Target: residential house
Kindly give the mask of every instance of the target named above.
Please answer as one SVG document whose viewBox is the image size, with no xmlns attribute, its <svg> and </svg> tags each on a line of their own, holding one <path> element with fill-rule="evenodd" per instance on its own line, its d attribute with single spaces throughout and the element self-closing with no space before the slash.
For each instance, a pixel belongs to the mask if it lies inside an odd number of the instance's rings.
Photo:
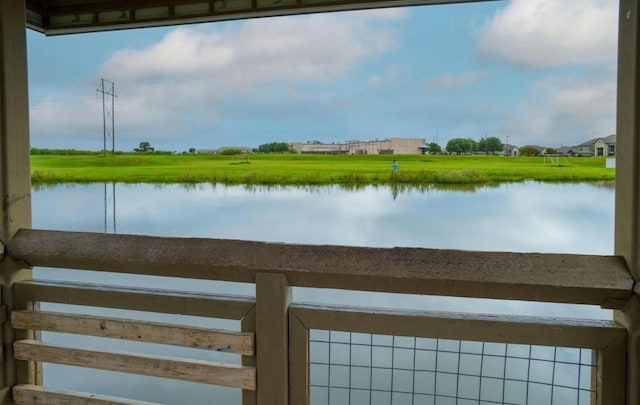
<svg viewBox="0 0 640 405">
<path fill-rule="evenodd" d="M 567 157 L 575 157 L 577 154 L 577 147 L 575 146 L 563 146 L 557 149 L 556 150 L 557 154 Z"/>
<path fill-rule="evenodd" d="M 616 152 L 616 134 L 601 138 L 595 138 L 581 144 L 577 146 L 577 156 L 594 156 L 598 157 L 607 156 L 614 156 Z"/>
<path fill-rule="evenodd" d="M 515 145 L 508 144 L 504 144 L 503 149 L 503 155 L 508 156 L 519 156 L 519 147 Z"/>
</svg>

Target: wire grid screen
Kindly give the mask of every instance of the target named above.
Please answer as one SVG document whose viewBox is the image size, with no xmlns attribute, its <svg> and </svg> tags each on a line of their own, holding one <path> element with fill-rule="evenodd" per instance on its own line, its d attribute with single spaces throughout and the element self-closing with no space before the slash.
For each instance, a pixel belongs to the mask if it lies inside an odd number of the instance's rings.
<svg viewBox="0 0 640 405">
<path fill-rule="evenodd" d="M 474 404 L 543 405 L 591 404 L 595 394 L 595 386 L 592 382 L 596 353 L 588 349 L 422 338 L 317 330 L 310 330 L 310 388 L 312 405 L 365 405 L 461 405 Z"/>
</svg>

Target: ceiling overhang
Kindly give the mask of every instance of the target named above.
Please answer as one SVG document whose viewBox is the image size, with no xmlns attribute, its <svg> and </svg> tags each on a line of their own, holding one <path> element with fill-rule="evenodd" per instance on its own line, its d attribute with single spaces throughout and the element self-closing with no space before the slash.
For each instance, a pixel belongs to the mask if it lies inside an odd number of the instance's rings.
<svg viewBox="0 0 640 405">
<path fill-rule="evenodd" d="M 48 35 L 65 34 L 160 26 L 264 17 L 336 11 L 426 5 L 477 2 L 494 0 L 200 0 L 26 0 L 27 10 L 27 26 Z"/>
</svg>

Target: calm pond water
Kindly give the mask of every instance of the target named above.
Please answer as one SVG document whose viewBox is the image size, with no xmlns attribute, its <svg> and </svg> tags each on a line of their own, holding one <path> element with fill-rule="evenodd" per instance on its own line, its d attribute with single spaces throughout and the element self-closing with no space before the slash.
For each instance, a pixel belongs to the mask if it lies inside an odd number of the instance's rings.
<svg viewBox="0 0 640 405">
<path fill-rule="evenodd" d="M 241 239 L 277 242 L 387 247 L 397 246 L 500 251 L 613 254 L 614 191 L 611 185 L 519 183 L 459 190 L 433 188 L 393 189 L 389 187 L 365 187 L 353 190 L 336 187 L 279 187 L 273 188 L 212 185 L 183 185 L 115 184 L 65 185 L 35 188 L 33 194 L 33 222 L 35 228 L 80 231 L 128 233 L 152 235 Z M 390 294 L 375 294 L 375 300 L 367 293 L 294 288 L 294 301 L 361 305 L 428 310 L 517 314 L 610 319 L 611 313 L 596 307 Z M 190 404 L 211 403 L 214 399 L 223 403 L 240 403 L 238 391 L 146 377 L 46 365 L 44 384 L 173 404 L 184 404 L 186 395 Z M 253 295 L 253 285 L 235 283 L 209 282 L 39 268 L 35 277 L 49 279 L 63 279 L 120 285 L 139 285 L 153 287 Z M 80 344 L 84 347 L 98 347 L 231 362 L 235 361 L 230 355 L 131 342 L 114 342 L 104 339 L 45 333 L 46 341 Z M 236 329 L 239 322 L 177 317 L 169 321 Z M 122 311 L 68 307 L 64 310 L 124 316 Z M 168 320 L 157 315 L 126 312 L 127 317 Z M 55 310 L 61 306 L 47 305 L 44 309 Z"/>
</svg>

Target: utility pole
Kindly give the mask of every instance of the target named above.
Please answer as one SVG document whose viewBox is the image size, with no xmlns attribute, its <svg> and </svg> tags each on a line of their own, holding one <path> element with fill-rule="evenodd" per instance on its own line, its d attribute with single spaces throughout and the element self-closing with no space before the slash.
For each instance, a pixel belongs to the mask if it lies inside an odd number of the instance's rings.
<svg viewBox="0 0 640 405">
<path fill-rule="evenodd" d="M 102 77 L 100 86 L 95 90 L 102 94 L 103 114 L 103 150 L 104 156 L 106 156 L 107 150 L 107 138 L 110 137 L 112 142 L 111 149 L 112 155 L 115 155 L 115 105 L 114 101 L 116 96 L 115 93 L 115 83 L 111 81 L 103 79 Z M 111 102 L 109 103 L 106 96 L 110 96 Z"/>
</svg>

